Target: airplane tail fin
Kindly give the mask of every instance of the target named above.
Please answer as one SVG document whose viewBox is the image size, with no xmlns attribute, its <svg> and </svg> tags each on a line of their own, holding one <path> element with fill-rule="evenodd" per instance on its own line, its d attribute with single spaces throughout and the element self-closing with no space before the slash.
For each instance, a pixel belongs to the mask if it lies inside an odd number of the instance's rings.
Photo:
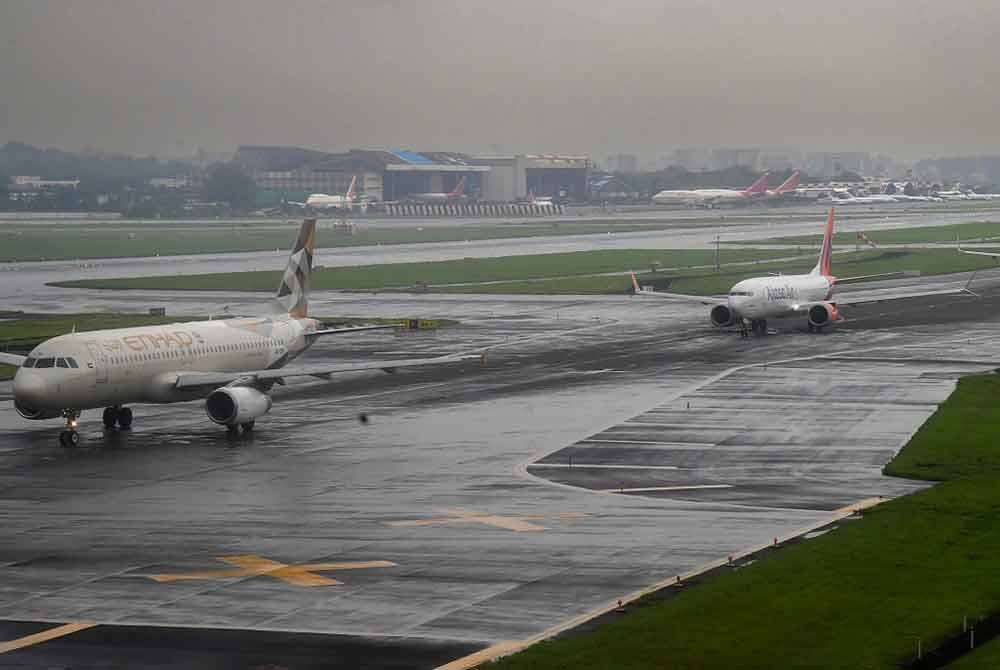
<svg viewBox="0 0 1000 670">
<path fill-rule="evenodd" d="M 348 189 L 345 195 L 345 197 L 348 202 L 352 202 L 356 198 L 357 192 L 356 184 L 357 182 L 357 175 L 353 176 Z"/>
<path fill-rule="evenodd" d="M 765 173 L 752 184 L 743 191 L 743 195 L 750 196 L 766 192 L 768 184 L 769 173 Z"/>
<path fill-rule="evenodd" d="M 833 241 L 835 217 L 834 208 L 831 207 L 828 217 L 827 224 L 819 257 L 818 262 L 810 274 L 828 277 L 832 277 L 832 245 Z"/>
<path fill-rule="evenodd" d="M 462 176 L 457 184 L 453 190 L 449 194 L 450 197 L 460 197 L 464 192 L 466 184 L 466 177 Z"/>
<path fill-rule="evenodd" d="M 800 180 L 800 171 L 797 170 L 777 188 L 775 192 L 779 194 L 782 194 L 794 191 L 799 186 Z"/>
<path fill-rule="evenodd" d="M 313 256 L 315 247 L 316 218 L 303 220 L 295 243 L 293 247 L 275 299 L 281 310 L 296 318 L 306 318 L 308 311 L 308 298 L 310 286 Z"/>
</svg>

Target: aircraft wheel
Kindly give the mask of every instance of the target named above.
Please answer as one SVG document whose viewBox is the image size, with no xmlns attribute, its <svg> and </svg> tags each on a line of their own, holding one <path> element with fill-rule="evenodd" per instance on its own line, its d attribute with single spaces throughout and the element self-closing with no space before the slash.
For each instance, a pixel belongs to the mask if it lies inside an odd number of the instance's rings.
<svg viewBox="0 0 1000 670">
<path fill-rule="evenodd" d="M 80 437 L 78 432 L 74 430 L 65 430 L 61 432 L 59 437 L 60 445 L 67 448 L 73 448 L 78 446 L 80 442 Z"/>
<path fill-rule="evenodd" d="M 244 433 L 249 433 L 253 431 L 255 423 L 254 420 L 246 423 L 241 424 L 242 429 Z"/>
<path fill-rule="evenodd" d="M 226 427 L 227 433 L 231 436 L 236 436 L 239 432 L 239 426 L 236 424 L 227 424 Z"/>
<path fill-rule="evenodd" d="M 112 407 L 108 407 L 103 412 L 102 419 L 104 427 L 109 430 L 114 429 L 118 421 L 118 411 Z"/>
<path fill-rule="evenodd" d="M 120 428 L 127 430 L 131 427 L 133 420 L 133 413 L 131 409 L 126 407 L 127 408 L 121 408 L 117 413 L 117 422 Z"/>
</svg>

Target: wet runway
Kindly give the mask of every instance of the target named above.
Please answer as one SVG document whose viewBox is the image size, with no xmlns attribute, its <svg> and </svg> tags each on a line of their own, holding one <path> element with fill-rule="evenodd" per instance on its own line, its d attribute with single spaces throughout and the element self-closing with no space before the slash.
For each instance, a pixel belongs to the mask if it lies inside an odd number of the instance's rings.
<svg viewBox="0 0 1000 670">
<path fill-rule="evenodd" d="M 56 445 L 57 423 L 20 420 L 6 401 L 0 405 L 0 610 L 5 614 L 0 637 L 18 638 L 78 621 L 99 624 L 0 655 L 0 662 L 47 668 L 72 658 L 76 667 L 95 667 L 98 659 L 125 663 L 167 643 L 163 667 L 185 667 L 222 658 L 289 667 L 317 667 L 335 657 L 343 667 L 432 667 L 487 647 L 536 638 L 659 581 L 683 575 L 748 548 L 830 522 L 853 502 L 912 491 L 920 485 L 880 476 L 880 468 L 951 389 L 958 375 L 1000 365 L 1000 296 L 989 284 L 982 299 L 945 298 L 851 310 L 845 327 L 817 336 L 806 335 L 802 323 L 776 323 L 780 334 L 748 340 L 711 330 L 701 309 L 687 305 L 664 307 L 621 297 L 316 296 L 316 312 L 400 315 L 401 310 L 462 319 L 460 325 L 435 332 L 390 333 L 322 342 L 308 355 L 349 360 L 487 348 L 489 365 L 354 375 L 328 383 L 298 383 L 275 392 L 275 406 L 251 438 L 232 441 L 206 418 L 201 403 L 138 408 L 132 431 L 104 434 L 94 411 L 84 415 L 82 448 L 67 452 Z M 202 294 L 179 299 L 185 310 L 226 298 Z"/>
</svg>

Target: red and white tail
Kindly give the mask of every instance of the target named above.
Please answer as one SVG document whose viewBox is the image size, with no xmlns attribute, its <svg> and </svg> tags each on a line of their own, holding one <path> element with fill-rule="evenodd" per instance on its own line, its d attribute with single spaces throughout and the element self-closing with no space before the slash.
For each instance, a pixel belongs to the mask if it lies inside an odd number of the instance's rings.
<svg viewBox="0 0 1000 670">
<path fill-rule="evenodd" d="M 775 192 L 778 194 L 783 194 L 791 192 L 798 188 L 800 181 L 800 171 L 796 170 L 793 174 L 778 187 Z"/>
<path fill-rule="evenodd" d="M 769 174 L 765 172 L 761 177 L 743 191 L 744 196 L 751 196 L 757 194 L 766 193 L 768 186 L 768 180 Z"/>
<path fill-rule="evenodd" d="M 831 207 L 829 214 L 825 233 L 818 261 L 811 274 L 827 277 L 832 277 L 832 247 L 834 231 L 834 223 L 835 219 L 834 208 Z"/>
<path fill-rule="evenodd" d="M 466 181 L 466 177 L 462 176 L 459 181 L 456 185 L 454 189 L 447 195 L 452 198 L 457 198 L 463 195 L 465 189 Z"/>
<path fill-rule="evenodd" d="M 357 175 L 353 176 L 348 189 L 345 195 L 346 200 L 349 202 L 353 202 L 356 197 L 357 193 Z"/>
</svg>

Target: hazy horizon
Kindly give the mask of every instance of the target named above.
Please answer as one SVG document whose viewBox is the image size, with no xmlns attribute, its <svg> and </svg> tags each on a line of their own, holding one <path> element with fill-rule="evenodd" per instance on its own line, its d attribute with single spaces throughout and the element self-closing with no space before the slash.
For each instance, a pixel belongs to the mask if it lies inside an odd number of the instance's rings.
<svg viewBox="0 0 1000 670">
<path fill-rule="evenodd" d="M 1000 26 L 1000 4 L 979 0 L 958 0 L 945 6 L 926 0 L 841 3 L 703 0 L 699 2 L 572 2 L 384 1 L 367 3 L 300 1 L 287 5 L 249 0 L 210 3 L 17 0 L 0 5 L 0 84 L 4 93 L 0 142 L 17 141 L 72 150 L 91 148 L 137 154 L 173 155 L 234 150 L 238 144 L 292 144 L 328 150 L 401 147 L 430 150 L 587 153 L 599 160 L 612 153 L 636 153 L 646 161 L 681 146 L 792 146 L 805 150 L 871 151 L 909 159 L 1000 152 L 992 114 L 1000 99 L 994 30 Z"/>
</svg>

